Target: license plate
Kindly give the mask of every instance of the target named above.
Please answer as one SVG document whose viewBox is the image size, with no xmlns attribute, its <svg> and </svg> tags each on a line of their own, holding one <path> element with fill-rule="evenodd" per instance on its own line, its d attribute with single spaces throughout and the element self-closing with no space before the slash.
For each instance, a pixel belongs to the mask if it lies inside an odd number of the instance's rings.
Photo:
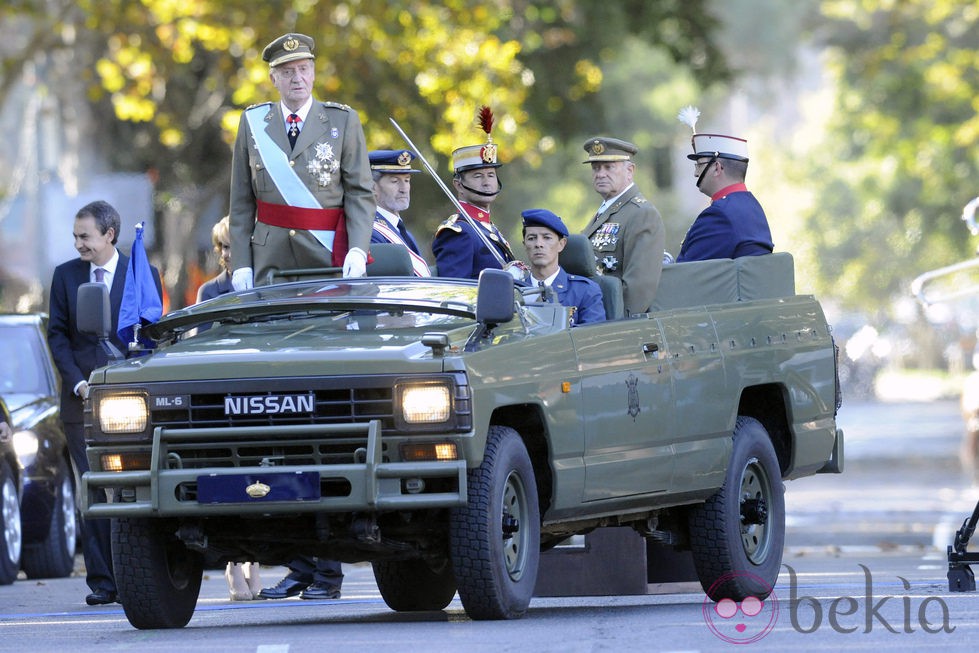
<svg viewBox="0 0 979 653">
<path fill-rule="evenodd" d="M 203 475 L 198 477 L 198 503 L 208 504 L 270 502 L 283 501 L 304 501 L 317 500 L 321 498 L 319 473 L 314 472 L 283 472 L 279 473 L 259 473 L 255 474 Z"/>
</svg>

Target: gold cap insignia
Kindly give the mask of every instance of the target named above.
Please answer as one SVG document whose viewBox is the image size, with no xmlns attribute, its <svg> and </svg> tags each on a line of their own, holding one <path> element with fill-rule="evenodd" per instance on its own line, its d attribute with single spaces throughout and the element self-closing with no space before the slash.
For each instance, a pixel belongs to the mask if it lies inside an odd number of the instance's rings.
<svg viewBox="0 0 979 653">
<path fill-rule="evenodd" d="M 605 147 L 603 143 L 599 140 L 595 140 L 592 145 L 590 149 L 591 149 L 591 154 L 596 155 L 600 155 L 604 153 Z"/>
<path fill-rule="evenodd" d="M 249 497 L 254 498 L 262 498 L 268 495 L 271 490 L 271 487 L 261 482 L 256 482 L 248 486 L 247 486 L 245 490 Z"/>
<path fill-rule="evenodd" d="M 410 153 L 408 151 L 404 151 L 398 156 L 397 160 L 398 164 L 402 166 L 408 166 L 411 162 L 412 158 Z"/>
<path fill-rule="evenodd" d="M 492 143 L 488 143 L 481 148 L 480 153 L 481 160 L 486 163 L 496 163 L 497 159 L 497 146 Z"/>
<path fill-rule="evenodd" d="M 299 40 L 293 37 L 290 37 L 284 41 L 283 45 L 283 49 L 289 52 L 296 50 L 300 44 Z"/>
</svg>

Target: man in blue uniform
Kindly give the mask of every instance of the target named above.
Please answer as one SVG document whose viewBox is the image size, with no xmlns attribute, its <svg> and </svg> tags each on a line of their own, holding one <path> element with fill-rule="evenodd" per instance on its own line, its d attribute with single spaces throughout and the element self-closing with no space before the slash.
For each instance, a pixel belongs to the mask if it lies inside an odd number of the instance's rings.
<svg viewBox="0 0 979 653">
<path fill-rule="evenodd" d="M 577 275 L 568 274 L 559 264 L 559 255 L 566 245 L 569 232 L 560 217 L 545 209 L 529 209 L 522 212 L 523 224 L 523 239 L 530 265 L 529 283 L 553 290 L 558 302 L 564 306 L 572 308 L 571 325 L 602 321 L 606 319 L 601 289 L 594 281 Z"/>
<path fill-rule="evenodd" d="M 402 245 L 408 248 L 415 276 L 431 277 L 428 264 L 422 256 L 416 241 L 406 226 L 400 211 L 407 210 L 410 204 L 411 176 L 420 171 L 410 167 L 415 155 L 408 150 L 376 150 L 369 153 L 370 166 L 374 183 L 374 192 L 376 207 L 371 239 L 371 243 L 390 243 Z"/>
<path fill-rule="evenodd" d="M 747 142 L 743 139 L 725 135 L 695 133 L 692 138 L 693 153 L 687 157 L 695 162 L 694 174 L 697 178 L 697 188 L 711 199 L 711 204 L 700 213 L 689 229 L 683 241 L 677 262 L 761 255 L 771 253 L 774 247 L 768 222 L 763 209 L 744 183 L 748 162 Z"/>
<path fill-rule="evenodd" d="M 487 143 L 462 147 L 453 152 L 453 184 L 460 204 L 494 248 L 495 254 L 488 249 L 472 224 L 457 214 L 453 215 L 438 227 L 432 246 L 439 276 L 476 279 L 484 268 L 502 269 L 501 260 L 506 264 L 515 260 L 509 245 L 503 235 L 490 219 L 490 205 L 497 197 L 502 187 L 497 175 L 497 168 L 501 166 L 497 159 L 497 148 L 490 136 Z"/>
</svg>

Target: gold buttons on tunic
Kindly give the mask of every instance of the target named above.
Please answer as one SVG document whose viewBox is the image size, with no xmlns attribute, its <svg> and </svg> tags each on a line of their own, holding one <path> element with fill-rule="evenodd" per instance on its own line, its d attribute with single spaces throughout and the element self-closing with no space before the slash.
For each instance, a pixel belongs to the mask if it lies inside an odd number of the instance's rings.
<svg viewBox="0 0 979 653">
<path fill-rule="evenodd" d="M 294 160 L 290 160 L 289 164 L 292 168 L 293 167 L 295 166 L 295 162 Z"/>
<path fill-rule="evenodd" d="M 290 237 L 294 237 L 296 235 L 296 231 L 294 229 L 290 229 L 289 233 Z"/>
</svg>

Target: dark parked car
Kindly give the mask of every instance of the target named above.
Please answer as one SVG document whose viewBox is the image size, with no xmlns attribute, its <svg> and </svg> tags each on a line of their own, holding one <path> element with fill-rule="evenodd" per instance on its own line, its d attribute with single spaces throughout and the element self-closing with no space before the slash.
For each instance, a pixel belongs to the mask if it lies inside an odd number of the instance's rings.
<svg viewBox="0 0 979 653">
<path fill-rule="evenodd" d="M 0 585 L 10 584 L 16 578 L 20 565 L 22 538 L 20 510 L 20 486 L 19 477 L 16 473 L 19 469 L 9 429 L 3 429 L 0 433 L 0 526 L 2 526 L 2 537 L 0 537 Z M 0 421 L 10 425 L 10 417 L 5 405 L 0 398 Z"/>
<path fill-rule="evenodd" d="M 28 578 L 67 577 L 73 571 L 78 526 L 76 496 L 77 479 L 72 467 L 59 414 L 59 381 L 46 341 L 46 318 L 42 315 L 0 315 L 0 398 L 9 412 L 9 422 L 13 432 L 12 442 L 15 458 L 0 464 L 0 472 L 10 477 L 10 482 L 2 481 L 4 528 L 3 560 L 0 564 L 0 584 L 12 583 L 18 570 L 23 569 Z M 20 487 L 20 525 L 6 518 L 16 512 L 12 493 Z M 21 544 L 14 546 L 19 533 Z M 19 566 L 15 555 L 19 548 Z"/>
</svg>

